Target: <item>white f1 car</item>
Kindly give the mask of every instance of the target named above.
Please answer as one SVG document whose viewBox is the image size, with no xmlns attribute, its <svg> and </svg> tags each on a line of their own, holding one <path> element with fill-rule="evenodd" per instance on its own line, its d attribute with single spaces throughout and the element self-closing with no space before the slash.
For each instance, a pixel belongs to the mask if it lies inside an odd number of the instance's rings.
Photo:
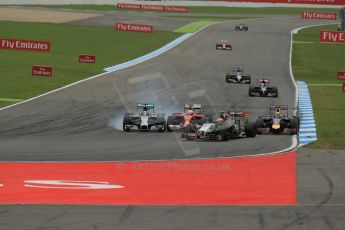
<svg viewBox="0 0 345 230">
<path fill-rule="evenodd" d="M 162 113 L 158 114 L 155 114 L 154 109 L 154 104 L 145 104 L 139 103 L 141 104 L 137 104 L 137 112 L 135 113 L 126 113 L 123 120 L 123 130 L 128 132 L 133 130 L 146 131 L 153 130 L 157 130 L 163 133 L 166 129 L 166 115 Z"/>
<path fill-rule="evenodd" d="M 243 69 L 239 68 L 234 68 L 236 69 L 233 69 L 232 73 L 227 73 L 226 76 L 226 82 L 231 83 L 236 83 L 251 84 L 251 76 L 243 72 Z"/>
<path fill-rule="evenodd" d="M 244 25 L 246 24 L 241 23 L 241 24 L 236 26 L 235 29 L 237 31 L 248 31 L 248 26 Z"/>
</svg>

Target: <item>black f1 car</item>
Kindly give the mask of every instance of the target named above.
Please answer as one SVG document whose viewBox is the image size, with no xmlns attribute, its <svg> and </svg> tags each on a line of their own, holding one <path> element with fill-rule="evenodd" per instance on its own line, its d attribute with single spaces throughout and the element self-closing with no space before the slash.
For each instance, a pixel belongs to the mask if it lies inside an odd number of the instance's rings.
<svg viewBox="0 0 345 230">
<path fill-rule="evenodd" d="M 288 106 L 286 105 L 272 105 L 270 108 L 270 115 L 266 116 L 260 116 L 256 121 L 257 133 L 260 134 L 292 134 L 290 135 L 297 134 L 297 133 L 299 129 L 299 121 L 298 117 L 294 116 L 290 117 L 288 115 Z"/>
<path fill-rule="evenodd" d="M 201 128 L 197 129 L 193 125 L 189 125 L 185 132 L 182 133 L 182 138 L 185 138 L 189 140 L 196 140 L 198 139 L 203 140 L 207 140 L 226 141 L 230 139 L 245 137 L 255 137 L 257 132 L 256 125 L 255 123 L 248 123 L 248 113 L 242 112 L 221 112 L 221 116 L 217 120 L 217 122 L 204 124 Z"/>
<path fill-rule="evenodd" d="M 259 83 L 255 86 L 251 85 L 249 87 L 249 96 L 251 97 L 255 96 L 262 97 L 278 97 L 278 88 L 270 85 L 270 80 L 266 79 L 261 79 L 256 81 Z"/>
<path fill-rule="evenodd" d="M 235 29 L 237 31 L 248 31 L 248 26 L 244 25 L 246 24 L 241 23 L 241 24 L 236 26 Z"/>
<path fill-rule="evenodd" d="M 227 73 L 226 76 L 226 82 L 231 83 L 238 83 L 249 84 L 251 83 L 251 79 L 250 75 L 244 73 L 243 70 L 244 69 L 236 68 L 234 69 L 233 69 L 232 73 Z"/>
<path fill-rule="evenodd" d="M 222 40 L 216 43 L 216 49 L 219 50 L 232 50 L 232 45 L 226 40 Z"/>
<path fill-rule="evenodd" d="M 134 129 L 141 131 L 148 131 L 153 129 L 153 128 L 163 133 L 166 129 L 166 118 L 165 114 L 161 113 L 162 114 L 155 114 L 154 111 L 154 104 L 137 104 L 137 110 L 139 110 L 135 113 L 126 113 L 123 120 L 123 130 L 128 132 Z"/>
</svg>

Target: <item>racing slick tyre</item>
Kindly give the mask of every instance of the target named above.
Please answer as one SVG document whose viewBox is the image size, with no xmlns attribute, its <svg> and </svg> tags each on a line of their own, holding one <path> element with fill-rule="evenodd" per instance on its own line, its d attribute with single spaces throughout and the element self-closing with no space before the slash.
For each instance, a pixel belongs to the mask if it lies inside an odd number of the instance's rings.
<svg viewBox="0 0 345 230">
<path fill-rule="evenodd" d="M 167 120 L 167 124 L 166 127 L 168 132 L 172 132 L 172 131 L 169 126 L 169 125 L 173 125 L 174 121 L 174 117 L 172 116 L 168 116 Z"/>
<path fill-rule="evenodd" d="M 133 114 L 129 113 L 126 113 L 123 120 L 123 130 L 127 132 L 130 132 L 130 128 L 126 127 L 126 125 L 130 125 L 132 124 L 131 119 L 131 115 Z"/>
<path fill-rule="evenodd" d="M 245 127 L 245 133 L 247 137 L 252 138 L 256 136 L 257 132 L 257 130 L 256 123 L 252 122 L 248 123 Z"/>
<path fill-rule="evenodd" d="M 273 92 L 277 93 L 275 95 L 275 97 L 278 97 L 278 88 L 277 87 L 273 87 Z"/>
<path fill-rule="evenodd" d="M 298 130 L 298 120 L 296 119 L 291 119 L 290 122 L 290 128 L 291 132 L 290 130 L 291 135 L 297 134 Z"/>
<path fill-rule="evenodd" d="M 249 96 L 252 97 L 253 97 L 253 94 L 252 93 L 254 88 L 251 84 L 249 87 Z"/>
<path fill-rule="evenodd" d="M 264 123 L 263 119 L 260 117 L 256 120 L 256 129 L 262 128 Z M 262 134 L 258 131 L 257 132 L 258 134 Z"/>
<path fill-rule="evenodd" d="M 157 125 L 160 125 L 161 126 L 159 130 L 159 132 L 164 132 L 166 129 L 166 115 L 164 114 L 158 114 L 157 117 Z"/>
<path fill-rule="evenodd" d="M 184 129 L 183 133 L 185 133 L 185 135 L 182 134 L 182 136 L 184 136 L 189 140 L 193 140 L 193 138 L 192 138 L 187 135 L 186 134 L 191 133 L 196 133 L 197 131 L 197 129 L 195 125 L 194 124 L 190 124 L 188 125 L 184 128 Z"/>
<path fill-rule="evenodd" d="M 197 131 L 197 129 L 195 125 L 193 124 L 188 124 L 185 128 L 185 132 L 188 133 L 196 133 Z"/>
<path fill-rule="evenodd" d="M 231 75 L 227 74 L 226 73 L 225 81 L 228 83 L 230 83 Z"/>
<path fill-rule="evenodd" d="M 290 118 L 295 119 L 296 119 L 298 123 L 298 129 L 300 126 L 300 116 L 293 116 Z"/>
<path fill-rule="evenodd" d="M 233 129 L 232 128 L 228 130 L 226 130 L 226 131 L 223 135 L 223 140 L 226 141 L 227 141 L 233 138 L 232 133 L 233 133 Z"/>
<path fill-rule="evenodd" d="M 252 77 L 248 76 L 247 75 L 246 80 L 247 80 L 249 81 L 245 84 L 251 84 L 251 78 Z"/>
</svg>

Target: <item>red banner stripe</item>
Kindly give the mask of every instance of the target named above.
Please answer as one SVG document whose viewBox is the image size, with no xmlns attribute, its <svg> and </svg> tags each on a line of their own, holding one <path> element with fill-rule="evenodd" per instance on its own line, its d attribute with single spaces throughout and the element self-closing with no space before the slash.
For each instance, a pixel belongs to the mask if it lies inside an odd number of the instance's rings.
<svg viewBox="0 0 345 230">
<path fill-rule="evenodd" d="M 51 45 L 49 41 L 42 41 L 24 40 L 8 39 L 4 38 L 0 38 L 0 49 L 4 49 L 21 50 L 38 51 L 45 52 L 49 52 L 51 47 Z"/>
<path fill-rule="evenodd" d="M 96 63 L 96 56 L 94 55 L 88 55 L 80 54 L 79 57 L 79 63 Z"/>
<path fill-rule="evenodd" d="M 338 79 L 341 80 L 345 80 L 345 72 L 338 72 L 337 75 Z"/>
<path fill-rule="evenodd" d="M 329 43 L 345 43 L 345 32 L 337 31 L 330 31 L 326 30 L 328 31 L 320 31 L 320 42 Z"/>
<path fill-rule="evenodd" d="M 116 23 L 115 26 L 115 30 L 119 31 L 132 32 L 142 32 L 149 33 L 153 32 L 153 26 L 151 25 L 132 24 L 122 23 Z"/>
<path fill-rule="evenodd" d="M 332 20 L 337 20 L 337 13 L 331 12 L 301 12 L 301 18 L 304 19 L 315 19 Z"/>
<path fill-rule="evenodd" d="M 41 66 L 35 65 L 33 66 L 32 67 L 32 75 L 35 76 L 42 76 L 51 77 L 53 71 L 51 66 Z"/>
</svg>

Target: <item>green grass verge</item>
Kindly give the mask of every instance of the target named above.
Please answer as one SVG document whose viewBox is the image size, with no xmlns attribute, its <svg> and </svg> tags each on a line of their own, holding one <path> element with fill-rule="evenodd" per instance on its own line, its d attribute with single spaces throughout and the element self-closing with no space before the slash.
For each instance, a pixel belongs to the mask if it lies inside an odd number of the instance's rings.
<svg viewBox="0 0 345 230">
<path fill-rule="evenodd" d="M 214 23 L 217 21 L 199 21 L 197 22 L 190 23 L 181 27 L 180 27 L 173 31 L 175 32 L 182 33 L 192 33 L 197 31 L 203 27 Z"/>
<path fill-rule="evenodd" d="M 277 14 L 294 15 L 299 15 L 301 11 L 325 12 L 325 9 L 317 8 L 303 8 L 273 7 L 254 8 L 234 7 L 200 7 L 194 6 L 196 7 L 190 7 L 190 12 L 193 13 L 205 13 L 226 14 L 230 13 L 233 14 L 268 14 L 273 15 Z M 327 9 L 328 12 L 339 12 L 339 9 Z"/>
<path fill-rule="evenodd" d="M 340 85 L 342 82 L 337 80 L 336 73 L 339 71 L 345 71 L 345 61 L 344 57 L 345 49 L 345 44 L 325 44 L 319 43 L 319 30 L 335 30 L 335 25 L 329 26 L 322 26 L 309 28 L 301 30 L 299 34 L 294 36 L 294 41 L 299 42 L 293 44 L 293 57 L 292 61 L 294 77 L 298 80 L 302 80 L 310 84 L 321 84 L 319 85 L 310 85 L 309 88 L 311 94 L 317 128 L 318 141 L 306 146 L 311 148 L 338 149 L 345 149 L 345 123 L 343 123 L 345 111 L 345 93 L 343 93 Z M 322 84 L 335 84 L 340 86 L 328 86 Z M 309 43 L 300 43 L 302 42 L 311 42 Z"/>
<path fill-rule="evenodd" d="M 248 19 L 252 19 L 255 17 L 250 17 L 232 16 L 202 16 L 196 15 L 198 16 L 192 15 L 186 15 L 184 16 L 166 16 L 164 17 L 175 18 L 185 18 L 190 19 L 207 20 L 223 21 L 234 20 L 241 20 Z M 256 17 L 254 18 L 258 18 L 260 17 Z"/>
<path fill-rule="evenodd" d="M 292 15 L 298 15 L 302 11 L 324 12 L 325 9 L 319 8 L 299 8 L 277 7 L 251 8 L 239 7 L 217 7 L 195 6 L 189 6 L 189 13 L 202 13 L 225 14 L 268 14 L 273 15 L 277 14 Z M 111 11 L 120 11 L 118 10 L 125 11 L 116 8 L 115 4 L 113 5 L 30 5 L 33 6 L 37 6 L 58 9 L 65 9 L 84 10 L 88 10 Z M 326 9 L 329 12 L 339 12 L 339 9 L 333 8 L 335 9 Z"/>
<path fill-rule="evenodd" d="M 18 99 L 4 98 L 0 98 L 0 107 L 6 106 L 11 104 L 14 103 L 20 102 L 24 100 L 22 99 Z"/>
<path fill-rule="evenodd" d="M 181 35 L 172 32 L 135 33 L 117 32 L 111 28 L 79 26 L 64 24 L 34 23 L 14 22 L 0 22 L 0 38 L 12 38 L 30 40 L 51 40 L 52 48 L 50 53 L 42 52 L 21 51 L 7 50 L 0 49 L 0 66 L 1 70 L 0 81 L 0 98 L 15 98 L 26 99 L 63 86 L 70 83 L 101 73 L 103 68 L 124 62 L 146 54 L 162 46 Z M 35 77 L 31 75 L 31 65 L 44 65 L 53 66 L 53 77 Z M 96 55 L 96 64 L 78 64 L 78 54 L 91 54 Z M 0 106 L 7 105 L 14 102 L 0 100 Z"/>
</svg>

